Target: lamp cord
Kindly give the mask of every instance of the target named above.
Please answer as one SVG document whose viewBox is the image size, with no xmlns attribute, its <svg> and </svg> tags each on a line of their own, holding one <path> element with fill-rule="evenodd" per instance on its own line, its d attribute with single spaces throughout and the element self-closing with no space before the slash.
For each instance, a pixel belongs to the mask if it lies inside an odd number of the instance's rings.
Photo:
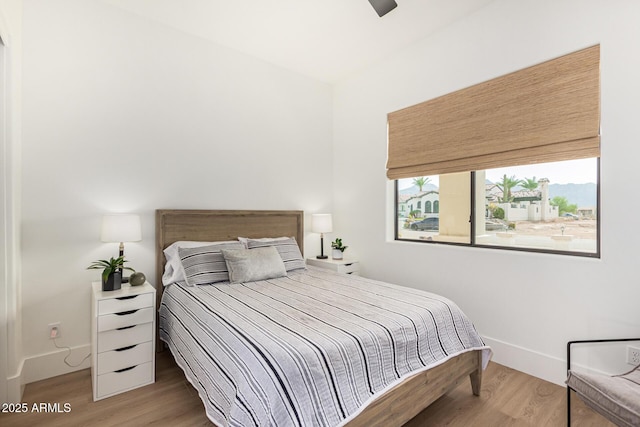
<svg viewBox="0 0 640 427">
<path fill-rule="evenodd" d="M 91 356 L 91 352 L 86 356 L 82 360 L 79 364 L 75 365 L 70 364 L 67 359 L 71 356 L 72 349 L 70 347 L 66 346 L 58 346 L 57 341 L 56 343 L 57 338 L 53 338 L 53 342 L 55 347 L 60 349 L 64 349 L 68 350 L 68 354 L 66 355 L 64 359 L 64 363 L 68 366 L 74 368 L 80 366 Z"/>
</svg>

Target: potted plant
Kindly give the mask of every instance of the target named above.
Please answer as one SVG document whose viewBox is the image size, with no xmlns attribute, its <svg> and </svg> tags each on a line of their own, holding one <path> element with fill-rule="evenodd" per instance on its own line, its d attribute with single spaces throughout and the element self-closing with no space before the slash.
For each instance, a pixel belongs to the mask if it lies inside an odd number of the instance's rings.
<svg viewBox="0 0 640 427">
<path fill-rule="evenodd" d="M 102 291 L 111 291 L 120 289 L 122 281 L 122 270 L 124 269 L 136 272 L 135 270 L 129 267 L 125 267 L 123 263 L 127 262 L 124 258 L 124 255 L 117 258 L 112 257 L 108 260 L 101 260 L 95 261 L 86 269 L 103 269 L 102 276 Z"/>
<path fill-rule="evenodd" d="M 332 251 L 332 258 L 338 260 L 344 259 L 343 258 L 343 253 L 347 248 L 347 246 L 344 246 L 341 238 L 337 238 L 331 243 Z"/>
</svg>

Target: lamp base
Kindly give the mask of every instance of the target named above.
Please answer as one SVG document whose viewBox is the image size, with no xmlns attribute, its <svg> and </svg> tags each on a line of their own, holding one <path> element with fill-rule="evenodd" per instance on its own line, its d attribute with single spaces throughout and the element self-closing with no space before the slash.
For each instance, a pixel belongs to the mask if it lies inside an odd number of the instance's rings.
<svg viewBox="0 0 640 427">
<path fill-rule="evenodd" d="M 316 258 L 319 259 L 326 259 L 329 257 L 326 255 L 317 255 Z"/>
</svg>

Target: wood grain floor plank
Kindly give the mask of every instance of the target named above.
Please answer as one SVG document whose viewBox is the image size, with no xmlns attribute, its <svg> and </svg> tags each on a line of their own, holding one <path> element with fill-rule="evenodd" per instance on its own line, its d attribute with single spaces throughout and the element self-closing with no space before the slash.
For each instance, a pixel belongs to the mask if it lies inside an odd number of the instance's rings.
<svg viewBox="0 0 640 427">
<path fill-rule="evenodd" d="M 147 425 L 181 427 L 211 426 L 196 391 L 188 382 L 168 351 L 157 355 L 156 383 L 97 402 L 92 402 L 91 377 L 88 369 L 30 384 L 26 387 L 23 401 L 31 408 L 34 403 L 59 403 L 61 407 L 67 402 L 71 407 L 71 413 L 29 413 L 0 414 L 0 425 L 14 427 L 40 426 L 53 427 L 84 426 L 88 427 L 143 426 Z M 465 382 L 438 400 L 407 423 L 404 427 L 445 426 L 483 427 L 487 426 L 512 427 L 564 427 L 566 423 L 566 389 L 495 363 L 490 363 L 483 377 L 481 397 L 472 395 L 470 381 Z M 616 427 L 585 406 L 575 397 L 573 412 L 574 426 L 587 427 Z"/>
</svg>

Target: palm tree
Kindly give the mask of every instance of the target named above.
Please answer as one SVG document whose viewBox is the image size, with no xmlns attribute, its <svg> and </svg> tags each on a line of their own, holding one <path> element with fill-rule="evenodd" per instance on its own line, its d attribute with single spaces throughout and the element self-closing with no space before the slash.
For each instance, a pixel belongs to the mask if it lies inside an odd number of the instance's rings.
<svg viewBox="0 0 640 427">
<path fill-rule="evenodd" d="M 430 182 L 430 178 L 428 177 L 419 177 L 413 179 L 413 184 L 419 187 L 419 191 L 421 192 L 423 191 L 423 187 Z"/>
<path fill-rule="evenodd" d="M 538 188 L 538 181 L 534 175 L 533 178 L 527 178 L 525 177 L 520 183 L 521 186 L 526 189 L 532 191 Z"/>
<path fill-rule="evenodd" d="M 511 177 L 507 177 L 505 173 L 501 183 L 497 183 L 496 186 L 502 191 L 503 195 L 501 202 L 506 204 L 512 200 L 511 189 L 516 186 L 522 183 L 522 181 L 518 179 L 513 174 Z"/>
</svg>

